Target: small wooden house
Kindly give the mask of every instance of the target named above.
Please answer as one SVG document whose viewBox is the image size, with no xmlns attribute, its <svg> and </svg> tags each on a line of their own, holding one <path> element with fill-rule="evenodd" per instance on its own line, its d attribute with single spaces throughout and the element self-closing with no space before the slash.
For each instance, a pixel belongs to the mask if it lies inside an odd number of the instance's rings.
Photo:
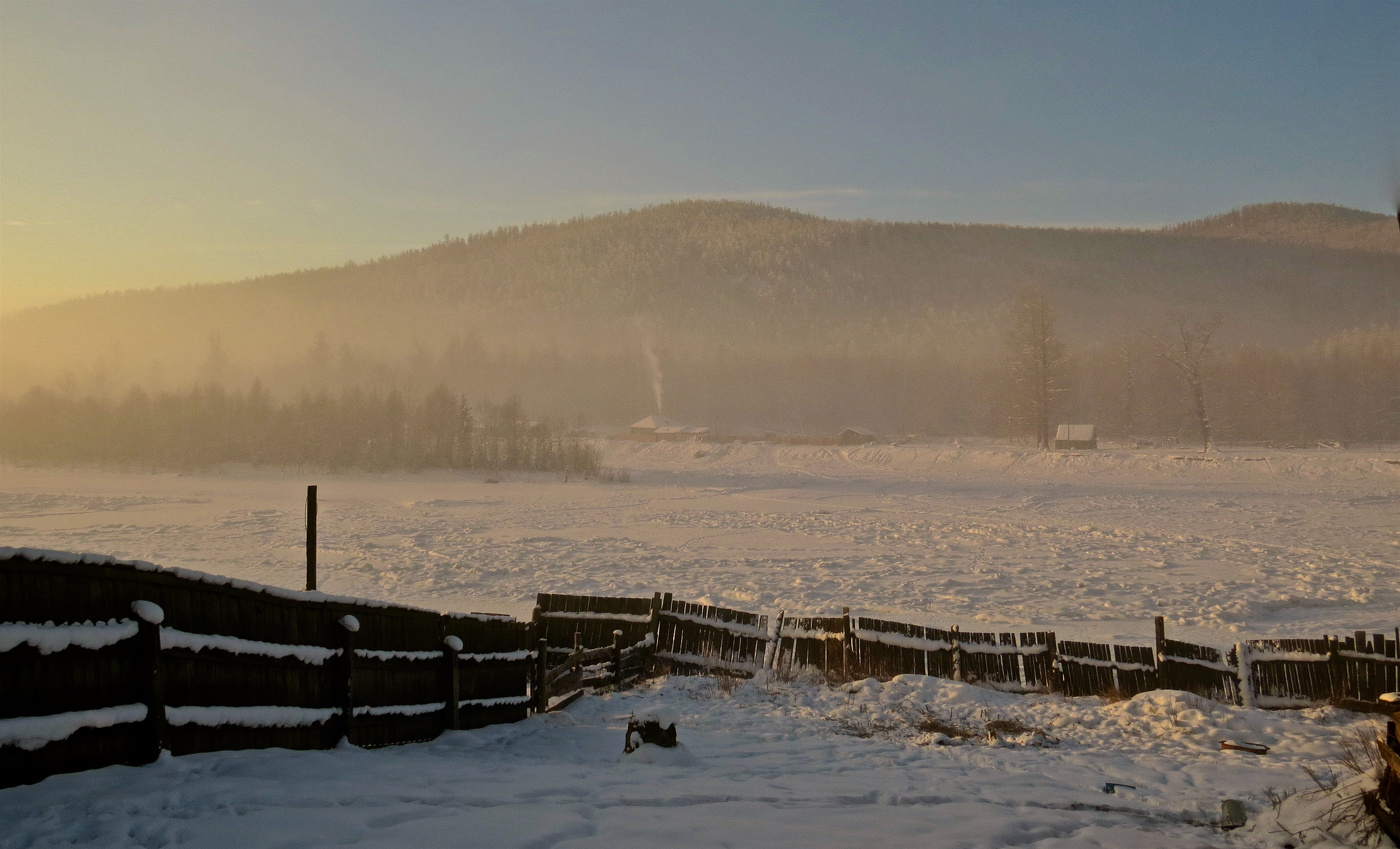
<svg viewBox="0 0 1400 849">
<path fill-rule="evenodd" d="M 659 415 L 654 415 L 634 423 L 630 427 L 630 434 L 633 439 L 640 441 L 658 441 L 658 431 L 664 428 L 668 429 L 680 427 L 674 422 Z"/>
<path fill-rule="evenodd" d="M 1096 425 L 1090 424 L 1060 424 L 1057 428 L 1054 444 L 1055 450 L 1074 450 L 1097 449 Z"/>
<path fill-rule="evenodd" d="M 875 434 L 867 429 L 855 427 L 848 427 L 839 434 L 838 441 L 842 445 L 856 445 L 869 444 L 875 440 Z"/>
</svg>

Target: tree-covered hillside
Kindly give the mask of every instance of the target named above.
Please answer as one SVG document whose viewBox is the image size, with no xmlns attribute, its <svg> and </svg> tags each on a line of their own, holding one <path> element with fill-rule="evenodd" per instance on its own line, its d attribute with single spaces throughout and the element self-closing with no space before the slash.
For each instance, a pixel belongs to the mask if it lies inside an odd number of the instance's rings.
<svg viewBox="0 0 1400 849">
<path fill-rule="evenodd" d="M 570 221 L 507 228 L 439 243 L 369 263 L 302 271 L 234 283 L 110 294 L 14 314 L 0 325 L 0 395 L 15 397 L 37 383 L 73 395 L 117 396 L 136 384 L 151 392 L 180 391 L 193 384 L 246 387 L 256 378 L 276 397 L 356 387 L 418 395 L 441 383 L 476 402 L 518 395 L 532 412 L 620 425 L 654 411 L 656 388 L 663 389 L 668 412 L 710 424 L 806 428 L 858 423 L 904 430 L 974 432 L 999 422 L 996 377 L 1003 361 L 1007 312 L 1015 294 L 1031 284 L 1043 290 L 1081 371 L 1075 394 L 1087 416 L 1122 393 L 1105 375 L 1121 366 L 1141 338 L 1183 313 L 1220 318 L 1219 349 L 1279 351 L 1280 364 L 1353 327 L 1400 326 L 1400 251 L 1335 249 L 1376 215 L 1351 211 L 1321 213 L 1303 204 L 1253 208 L 1166 231 L 1090 230 L 830 220 L 754 203 L 689 201 Z M 1237 219 L 1253 233 L 1309 234 L 1277 241 L 1217 237 Z M 1176 392 L 1164 379 L 1157 394 Z"/>
</svg>

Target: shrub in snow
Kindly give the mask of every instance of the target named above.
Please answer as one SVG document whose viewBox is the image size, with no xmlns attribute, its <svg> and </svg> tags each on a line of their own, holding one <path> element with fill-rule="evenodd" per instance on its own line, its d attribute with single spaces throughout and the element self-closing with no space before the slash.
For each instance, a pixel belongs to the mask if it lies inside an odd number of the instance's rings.
<svg viewBox="0 0 1400 849">
<path fill-rule="evenodd" d="M 629 754 L 637 750 L 644 745 L 651 745 L 666 748 L 675 748 L 678 744 L 674 718 L 667 711 L 655 710 L 630 717 L 626 731 L 624 753 Z"/>
</svg>

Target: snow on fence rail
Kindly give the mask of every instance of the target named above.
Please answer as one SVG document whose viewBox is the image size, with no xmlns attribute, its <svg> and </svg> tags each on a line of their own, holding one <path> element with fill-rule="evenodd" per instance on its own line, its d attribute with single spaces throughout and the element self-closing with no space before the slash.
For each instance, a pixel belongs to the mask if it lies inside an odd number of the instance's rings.
<svg viewBox="0 0 1400 849">
<path fill-rule="evenodd" d="M 327 748 L 343 738 L 370 747 L 432 738 L 446 728 L 472 727 L 526 717 L 532 659 L 530 624 L 498 616 L 443 614 L 402 606 L 298 593 L 100 558 L 8 550 L 0 554 L 0 786 L 36 781 L 48 775 L 112 764 L 151 762 L 163 748 L 175 754 L 255 747 Z"/>
</svg>

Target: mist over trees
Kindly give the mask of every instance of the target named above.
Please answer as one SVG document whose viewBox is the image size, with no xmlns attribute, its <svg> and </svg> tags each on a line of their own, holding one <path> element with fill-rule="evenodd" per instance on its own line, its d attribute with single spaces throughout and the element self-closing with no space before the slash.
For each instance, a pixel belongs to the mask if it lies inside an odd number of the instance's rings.
<svg viewBox="0 0 1400 849">
<path fill-rule="evenodd" d="M 1008 344 L 1010 350 L 1008 362 L 1012 393 L 1012 422 L 1034 432 L 1037 447 L 1043 449 L 1051 447 L 1051 430 L 1056 400 L 1065 390 L 1066 353 L 1064 344 L 1055 332 L 1053 309 L 1044 291 L 1039 286 L 1030 286 L 1019 293 L 1011 308 Z"/>
<path fill-rule="evenodd" d="M 246 391 L 229 391 L 212 384 L 178 392 L 148 393 L 136 387 L 119 399 L 69 396 L 38 388 L 3 406 L 5 426 L 0 432 L 0 457 L 26 463 L 94 463 L 162 469 L 209 469 L 228 463 L 373 471 L 428 468 L 549 471 L 592 478 L 603 471 L 596 446 L 565 434 L 562 424 L 528 421 L 518 398 L 474 410 L 465 400 L 440 386 L 415 402 L 395 392 L 348 390 L 339 394 L 304 394 L 294 401 L 276 403 L 258 382 Z"/>
<path fill-rule="evenodd" d="M 733 434 L 831 433 L 856 424 L 894 435 L 1045 437 L 1055 422 L 1097 423 L 1103 439 L 1194 442 L 1201 436 L 1190 385 L 1152 339 L 1176 311 L 1223 318 L 1197 371 L 1217 442 L 1400 441 L 1400 233 L 1391 252 L 1371 233 L 1385 216 L 1313 205 L 1274 205 L 1153 232 L 833 221 L 750 203 L 686 202 L 562 223 L 507 228 L 364 263 L 227 284 L 113 294 L 5 316 L 0 335 L 0 438 L 14 446 L 13 433 L 66 435 L 66 416 L 149 423 L 173 442 L 132 435 L 119 452 L 96 434 L 66 436 L 65 458 L 142 462 L 162 451 L 177 458 L 237 457 L 246 462 L 339 464 L 348 468 L 477 465 L 490 400 L 515 397 L 537 417 L 606 430 L 655 413 L 658 377 L 669 417 Z M 1039 413 L 1016 389 L 1037 378 L 1007 360 L 1019 293 L 1037 290 L 1056 344 Z M 424 422 L 449 420 L 442 393 L 469 405 L 475 423 L 470 454 Z M 354 423 L 317 425 L 315 445 L 282 451 L 301 438 L 292 423 L 340 418 Z M 225 435 L 202 445 L 186 429 Z M 48 449 L 33 441 L 22 455 L 37 459 Z"/>
</svg>

